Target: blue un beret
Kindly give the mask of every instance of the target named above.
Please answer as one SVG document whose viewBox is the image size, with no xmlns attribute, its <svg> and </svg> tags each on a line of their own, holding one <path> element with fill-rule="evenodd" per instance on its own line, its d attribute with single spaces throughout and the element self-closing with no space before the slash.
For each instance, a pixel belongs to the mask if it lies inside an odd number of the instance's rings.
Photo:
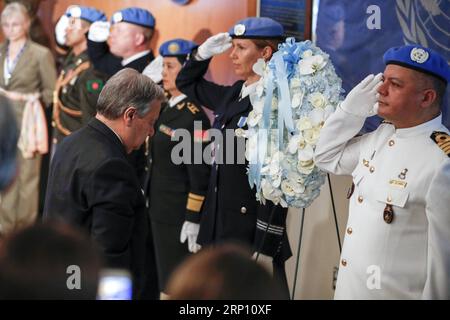
<svg viewBox="0 0 450 320">
<path fill-rule="evenodd" d="M 88 7 L 75 5 L 69 7 L 66 12 L 66 15 L 69 17 L 79 18 L 87 21 L 91 23 L 98 21 L 107 21 L 107 19 L 103 12 L 91 7 Z"/>
<path fill-rule="evenodd" d="M 276 21 L 270 18 L 264 17 L 251 17 L 239 21 L 232 27 L 229 29 L 229 33 L 232 38 L 254 38 L 269 39 L 273 38 L 276 39 L 280 39 L 284 37 L 284 29 L 282 25 Z"/>
<path fill-rule="evenodd" d="M 149 11 L 145 9 L 134 7 L 129 7 L 131 8 L 126 8 L 115 12 L 111 19 L 111 23 L 114 24 L 120 22 L 125 22 L 130 23 L 144 27 L 150 28 L 154 28 L 155 24 L 155 19 Z"/>
<path fill-rule="evenodd" d="M 391 48 L 386 51 L 383 57 L 384 62 L 386 65 L 390 64 L 394 64 L 398 65 L 432 75 L 442 80 L 447 83 L 450 82 L 450 69 L 446 60 L 437 52 L 419 45 L 406 45 L 404 46 Z"/>
<path fill-rule="evenodd" d="M 182 39 L 174 39 L 165 42 L 160 46 L 159 51 L 160 55 L 164 57 L 171 56 L 185 56 L 191 53 L 192 50 L 198 47 L 198 45 L 194 42 Z"/>
</svg>

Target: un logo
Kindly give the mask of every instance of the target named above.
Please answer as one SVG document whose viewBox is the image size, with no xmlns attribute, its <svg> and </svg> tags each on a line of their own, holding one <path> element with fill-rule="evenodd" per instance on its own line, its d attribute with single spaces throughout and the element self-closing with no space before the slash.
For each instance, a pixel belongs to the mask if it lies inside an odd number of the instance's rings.
<svg viewBox="0 0 450 320">
<path fill-rule="evenodd" d="M 445 30 L 448 30 L 448 1 L 428 0 L 396 0 L 396 12 L 398 20 L 403 32 L 403 37 L 405 44 L 420 44 L 425 47 L 434 48 L 443 54 L 449 61 L 450 53 L 450 47 L 447 34 L 445 34 Z M 420 61 L 425 57 L 419 54 L 415 57 Z"/>
</svg>

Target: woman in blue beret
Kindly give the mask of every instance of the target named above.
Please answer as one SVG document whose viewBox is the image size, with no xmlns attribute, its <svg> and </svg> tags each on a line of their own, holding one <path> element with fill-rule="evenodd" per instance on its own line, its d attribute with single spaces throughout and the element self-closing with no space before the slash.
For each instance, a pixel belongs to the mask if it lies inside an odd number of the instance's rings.
<svg viewBox="0 0 450 320">
<path fill-rule="evenodd" d="M 286 209 L 273 205 L 270 201 L 263 205 L 256 200 L 255 190 L 249 186 L 246 161 L 243 152 L 243 138 L 235 136 L 234 131 L 239 128 L 247 129 L 247 117 L 252 108 L 249 96 L 255 89 L 260 76 L 253 71 L 253 65 L 260 59 L 268 61 L 284 39 L 284 31 L 282 25 L 269 18 L 259 18 L 251 17 L 238 22 L 226 33 L 221 33 L 209 38 L 195 51 L 178 76 L 176 84 L 183 93 L 214 111 L 215 115 L 214 129 L 220 130 L 222 137 L 215 142 L 210 183 L 202 215 L 200 229 L 197 241 L 200 245 L 204 246 L 225 241 L 237 241 L 252 247 L 255 251 L 273 257 L 275 275 L 284 276 L 284 261 L 291 256 L 291 252 L 285 230 Z M 207 81 L 204 77 L 212 57 L 226 51 L 232 48 L 229 56 L 232 62 L 235 74 L 242 79 L 230 86 L 223 86 Z"/>
<path fill-rule="evenodd" d="M 162 83 L 165 90 L 170 97 L 167 106 L 163 109 L 155 126 L 155 133 L 151 142 L 151 168 L 149 188 L 150 214 L 157 266 L 160 291 L 165 293 L 165 287 L 170 274 L 180 262 L 192 252 L 196 252 L 199 248 L 192 235 L 198 233 L 200 213 L 207 190 L 211 166 L 202 161 L 203 148 L 209 143 L 206 132 L 210 127 L 210 121 L 201 107 L 179 91 L 175 84 L 175 80 L 189 53 L 198 46 L 193 42 L 181 39 L 175 39 L 163 43 L 159 50 L 162 60 Z M 175 148 L 181 143 L 190 147 L 192 151 L 189 156 L 187 152 L 181 156 Z M 199 161 L 195 162 L 194 153 L 197 149 Z M 182 139 L 173 139 L 180 135 Z M 152 79 L 158 83 L 153 74 Z M 189 157 L 179 158 L 184 155 Z"/>
</svg>

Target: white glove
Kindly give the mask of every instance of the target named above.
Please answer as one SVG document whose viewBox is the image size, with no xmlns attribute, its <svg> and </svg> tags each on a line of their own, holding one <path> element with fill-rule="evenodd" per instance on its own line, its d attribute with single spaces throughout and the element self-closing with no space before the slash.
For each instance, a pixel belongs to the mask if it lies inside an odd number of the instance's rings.
<svg viewBox="0 0 450 320">
<path fill-rule="evenodd" d="M 196 57 L 195 55 L 196 60 L 203 61 L 201 60 L 206 60 L 212 57 L 212 56 L 220 54 L 231 48 L 232 44 L 232 39 L 229 33 L 219 33 L 209 38 L 202 44 L 198 47 Z"/>
<path fill-rule="evenodd" d="M 182 229 L 180 235 L 180 242 L 183 243 L 187 240 L 188 240 L 188 248 L 191 253 L 195 253 L 201 249 L 201 246 L 196 243 L 199 231 L 200 226 L 198 223 L 188 222 L 190 221 L 185 221 L 182 227 Z"/>
<path fill-rule="evenodd" d="M 106 21 L 96 21 L 91 24 L 88 34 L 88 39 L 95 42 L 106 42 L 108 38 L 110 31 L 110 22 Z"/>
<path fill-rule="evenodd" d="M 143 74 L 148 77 L 156 83 L 158 83 L 162 80 L 163 62 L 163 58 L 162 56 L 158 56 L 148 65 L 145 68 L 142 73 Z"/>
<path fill-rule="evenodd" d="M 382 83 L 381 79 L 383 75 L 380 73 L 375 76 L 372 74 L 369 75 L 356 86 L 351 90 L 345 99 L 341 104 L 341 108 L 345 111 L 351 114 L 362 117 L 367 117 L 376 114 L 378 95 L 377 90 Z"/>
<path fill-rule="evenodd" d="M 69 16 L 68 18 L 65 14 L 63 15 L 62 15 L 58 21 L 55 26 L 55 35 L 57 44 L 61 46 L 64 46 L 66 42 L 66 30 L 69 25 Z"/>
</svg>

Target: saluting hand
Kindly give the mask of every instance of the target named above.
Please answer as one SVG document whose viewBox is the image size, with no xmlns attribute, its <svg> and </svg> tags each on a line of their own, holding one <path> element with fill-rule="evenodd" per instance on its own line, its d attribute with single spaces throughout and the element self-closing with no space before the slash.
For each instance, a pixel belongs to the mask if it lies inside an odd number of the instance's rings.
<svg viewBox="0 0 450 320">
<path fill-rule="evenodd" d="M 142 74 L 146 75 L 148 77 L 156 83 L 158 83 L 162 80 L 163 64 L 163 58 L 162 56 L 158 56 L 143 70 Z"/>
<path fill-rule="evenodd" d="M 90 29 L 89 27 L 88 39 L 95 42 L 106 42 L 109 36 L 110 31 L 110 23 L 107 21 L 95 21 L 95 22 L 91 24 Z"/>
<path fill-rule="evenodd" d="M 55 26 L 55 36 L 57 44 L 61 46 L 64 46 L 66 42 L 66 30 L 69 25 L 69 19 L 67 15 L 63 14 L 58 21 Z"/>
<path fill-rule="evenodd" d="M 212 56 L 220 54 L 231 48 L 232 44 L 232 39 L 229 33 L 220 33 L 215 35 L 208 38 L 204 43 L 199 46 L 197 50 L 197 54 L 195 58 L 198 60 L 206 60 L 211 58 Z"/>
<path fill-rule="evenodd" d="M 376 106 L 379 95 L 377 91 L 379 87 L 382 83 L 381 79 L 383 75 L 380 73 L 376 75 L 370 74 L 356 86 L 351 90 L 345 99 L 341 104 L 341 108 L 345 111 L 349 113 L 357 116 L 366 117 L 374 115 L 376 112 Z"/>
</svg>

